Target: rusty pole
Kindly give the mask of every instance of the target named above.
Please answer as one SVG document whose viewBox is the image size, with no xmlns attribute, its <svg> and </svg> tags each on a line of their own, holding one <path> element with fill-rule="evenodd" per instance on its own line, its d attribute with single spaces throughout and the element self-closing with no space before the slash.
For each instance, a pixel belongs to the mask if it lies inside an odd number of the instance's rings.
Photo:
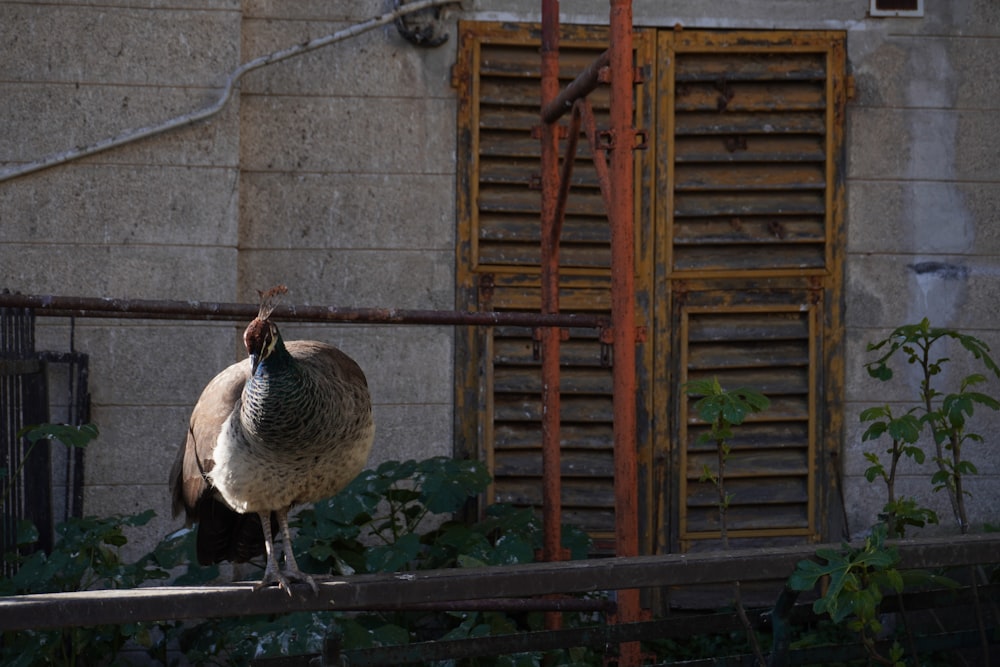
<svg viewBox="0 0 1000 667">
<path fill-rule="evenodd" d="M 560 445 L 560 328 L 544 327 L 541 331 L 542 390 L 543 542 L 543 558 L 547 561 L 561 560 L 561 468 Z M 541 314 L 556 314 L 559 310 L 559 238 L 561 231 L 558 206 L 560 184 L 559 161 L 559 124 L 541 121 L 541 257 Z M 543 0 L 542 16 L 541 69 L 541 109 L 559 95 L 559 0 Z M 561 625 L 561 616 L 551 613 L 546 615 L 546 629 L 558 629 Z"/>
<path fill-rule="evenodd" d="M 633 150 L 635 143 L 633 88 L 634 74 L 631 0 L 610 0 L 610 152 L 611 210 L 609 214 L 611 226 L 611 273 L 613 336 L 613 387 L 616 550 L 618 557 L 638 556 L 638 487 L 636 435 L 636 338 L 634 272 L 634 178 Z M 618 622 L 627 623 L 640 621 L 640 602 L 638 589 L 618 591 Z M 631 667 L 641 664 L 640 643 L 630 642 L 620 645 L 620 667 Z"/>
</svg>

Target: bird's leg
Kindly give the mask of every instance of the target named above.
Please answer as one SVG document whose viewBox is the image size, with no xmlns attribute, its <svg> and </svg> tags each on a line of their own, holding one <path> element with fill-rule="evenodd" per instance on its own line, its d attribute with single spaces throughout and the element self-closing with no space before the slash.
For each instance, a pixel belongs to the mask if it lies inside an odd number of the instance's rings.
<svg viewBox="0 0 1000 667">
<path fill-rule="evenodd" d="M 267 561 L 265 571 L 262 579 L 259 583 L 255 585 L 254 590 L 259 590 L 272 584 L 278 584 L 279 587 L 283 587 L 290 596 L 291 594 L 289 583 L 280 569 L 278 565 L 272 537 L 270 512 L 260 512 L 259 515 L 264 536 Z"/>
<path fill-rule="evenodd" d="M 277 512 L 279 525 L 283 538 L 283 549 L 285 561 L 285 566 L 284 573 L 290 580 L 307 583 L 309 584 L 315 594 L 318 594 L 318 587 L 313 578 L 299 569 L 293 553 L 292 542 L 288 522 L 288 515 L 289 509 Z"/>
</svg>

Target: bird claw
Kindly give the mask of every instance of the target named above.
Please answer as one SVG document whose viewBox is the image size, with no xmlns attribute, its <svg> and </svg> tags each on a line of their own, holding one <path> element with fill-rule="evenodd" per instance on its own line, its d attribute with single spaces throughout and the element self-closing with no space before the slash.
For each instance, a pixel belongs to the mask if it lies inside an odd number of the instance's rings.
<svg viewBox="0 0 1000 667">
<path fill-rule="evenodd" d="M 292 594 L 291 583 L 304 583 L 309 585 L 312 590 L 314 595 L 318 595 L 319 589 L 314 579 L 309 575 L 297 570 L 284 572 L 267 568 L 261 581 L 254 586 L 254 592 L 270 586 L 275 585 L 284 590 L 291 598 Z"/>
</svg>

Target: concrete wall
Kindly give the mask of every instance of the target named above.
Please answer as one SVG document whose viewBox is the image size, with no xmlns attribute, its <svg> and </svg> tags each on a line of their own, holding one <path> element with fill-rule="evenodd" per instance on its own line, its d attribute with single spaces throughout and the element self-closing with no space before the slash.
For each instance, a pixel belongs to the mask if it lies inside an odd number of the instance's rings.
<svg viewBox="0 0 1000 667">
<path fill-rule="evenodd" d="M 448 81 L 455 58 L 454 20 L 461 18 L 539 20 L 537 0 L 476 0 L 448 16 L 452 39 L 439 49 L 419 50 L 402 41 L 392 26 L 250 73 L 221 115 L 180 130 L 0 184 L 0 287 L 35 294 L 253 301 L 256 289 L 285 282 L 295 303 L 451 309 L 454 285 L 456 96 Z M 868 19 L 864 0 L 714 3 L 709 17 L 702 2 L 635 1 L 637 25 L 848 30 L 849 63 L 858 91 L 848 110 L 847 407 L 844 467 L 851 530 L 868 527 L 882 501 L 864 480 L 857 413 L 887 393 L 863 373 L 864 345 L 903 323 L 930 316 L 936 325 L 959 327 L 1000 349 L 997 213 L 1000 191 L 999 117 L 1000 5 L 990 0 L 929 4 L 923 19 Z M 63 4 L 44 2 L 0 3 L 0 109 L 6 128 L 0 136 L 0 166 L 18 164 L 190 111 L 214 101 L 225 75 L 241 62 L 376 15 L 391 3 L 376 0 L 352 3 L 207 0 L 201 3 L 112 1 Z M 218 369 L 239 357 L 239 327 L 225 324 L 82 320 L 76 322 L 75 347 L 91 355 L 94 420 L 103 430 L 87 457 L 86 512 L 100 514 L 155 508 L 159 518 L 136 538 L 136 548 L 150 545 L 179 523 L 170 519 L 164 478 L 200 388 Z M 329 339 L 356 357 L 369 374 L 379 428 L 373 461 L 450 453 L 452 426 L 452 331 L 446 327 L 285 326 L 285 336 Z M 988 510 L 1000 501 L 1000 458 L 983 449 L 970 453 L 982 472 L 972 483 L 974 521 L 1000 520 Z M 563 2 L 565 22 L 607 23 L 606 2 Z M 44 319 L 40 348 L 68 349 L 69 321 Z M 928 496 L 926 478 L 911 477 L 904 486 Z M 909 400 L 913 388 L 893 387 L 892 400 Z"/>
</svg>

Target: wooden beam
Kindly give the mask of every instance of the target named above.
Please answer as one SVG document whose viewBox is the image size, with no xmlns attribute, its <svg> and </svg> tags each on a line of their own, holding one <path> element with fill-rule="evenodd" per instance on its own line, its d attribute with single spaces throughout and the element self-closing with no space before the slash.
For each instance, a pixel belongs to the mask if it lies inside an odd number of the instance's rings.
<svg viewBox="0 0 1000 667">
<path fill-rule="evenodd" d="M 788 578 L 799 560 L 812 557 L 820 544 L 771 549 L 746 549 L 695 554 L 675 554 L 475 568 L 465 568 L 331 578 L 321 581 L 319 595 L 312 595 L 307 586 L 296 587 L 294 597 L 274 587 L 254 592 L 251 583 L 197 587 L 156 587 L 122 590 L 106 590 L 14 596 L 0 599 L 0 631 L 37 629 L 178 619 L 193 619 L 313 611 L 338 611 L 399 609 L 431 603 L 654 587 Z M 1000 534 L 955 536 L 897 541 L 904 569 L 931 568 L 995 562 L 1000 554 Z"/>
</svg>

